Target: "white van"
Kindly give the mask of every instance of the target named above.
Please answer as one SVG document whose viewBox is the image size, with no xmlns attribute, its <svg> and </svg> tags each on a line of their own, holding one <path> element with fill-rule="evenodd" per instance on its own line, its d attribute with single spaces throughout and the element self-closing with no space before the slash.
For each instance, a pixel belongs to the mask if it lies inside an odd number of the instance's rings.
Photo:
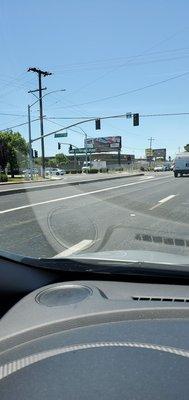
<svg viewBox="0 0 189 400">
<path fill-rule="evenodd" d="M 174 176 L 177 178 L 179 173 L 182 178 L 183 174 L 189 174 L 189 152 L 184 152 L 176 155 L 174 162 L 174 168 L 173 166 Z"/>
</svg>

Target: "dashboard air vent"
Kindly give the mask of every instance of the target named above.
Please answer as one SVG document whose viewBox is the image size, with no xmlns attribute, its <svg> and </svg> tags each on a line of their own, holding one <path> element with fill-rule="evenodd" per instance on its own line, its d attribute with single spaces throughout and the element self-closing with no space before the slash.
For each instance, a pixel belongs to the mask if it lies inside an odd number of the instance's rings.
<svg viewBox="0 0 189 400">
<path fill-rule="evenodd" d="M 189 298 L 180 298 L 164 297 L 156 297 L 140 296 L 134 296 L 131 298 L 135 301 L 145 301 L 162 302 L 177 303 L 175 302 L 182 303 L 189 303 Z"/>
</svg>

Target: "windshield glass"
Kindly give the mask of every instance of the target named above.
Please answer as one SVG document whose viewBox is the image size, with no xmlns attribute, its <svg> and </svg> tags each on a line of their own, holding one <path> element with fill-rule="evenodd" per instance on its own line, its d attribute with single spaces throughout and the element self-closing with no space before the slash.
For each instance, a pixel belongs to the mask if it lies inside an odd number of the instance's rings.
<svg viewBox="0 0 189 400">
<path fill-rule="evenodd" d="M 27 256 L 47 258 L 56 257 L 68 257 L 80 254 L 107 252 L 115 252 L 112 258 L 116 258 L 116 251 L 121 251 L 126 255 L 129 250 L 138 252 L 137 260 L 143 257 L 141 252 L 154 252 L 156 261 L 162 252 L 168 263 L 168 255 L 185 257 L 189 264 L 189 201 L 188 86 L 189 80 L 188 59 L 189 55 L 188 38 L 189 29 L 188 22 L 189 3 L 183 0 L 179 2 L 130 1 L 118 0 L 88 2 L 84 0 L 64 2 L 60 0 L 26 2 L 18 0 L 10 4 L 1 0 L 1 31 L 0 39 L 2 52 L 1 73 L 0 181 L 0 250 Z"/>
</svg>

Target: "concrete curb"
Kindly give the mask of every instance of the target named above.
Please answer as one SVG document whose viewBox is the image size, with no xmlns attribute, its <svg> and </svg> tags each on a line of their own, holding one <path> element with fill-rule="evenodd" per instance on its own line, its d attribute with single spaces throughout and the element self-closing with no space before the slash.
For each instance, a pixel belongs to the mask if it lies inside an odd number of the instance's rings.
<svg viewBox="0 0 189 400">
<path fill-rule="evenodd" d="M 20 188 L 16 188 L 4 190 L 0 190 L 0 196 L 7 195 L 15 194 L 19 193 L 23 193 L 33 191 L 45 190 L 50 189 L 66 186 L 73 186 L 83 184 L 87 184 L 95 182 L 119 179 L 136 177 L 140 176 L 144 176 L 144 173 L 137 173 L 137 174 L 121 176 L 108 177 L 102 178 L 98 178 L 87 180 L 76 181 L 63 183 L 63 182 L 55 184 L 46 185 L 30 187 Z"/>
</svg>

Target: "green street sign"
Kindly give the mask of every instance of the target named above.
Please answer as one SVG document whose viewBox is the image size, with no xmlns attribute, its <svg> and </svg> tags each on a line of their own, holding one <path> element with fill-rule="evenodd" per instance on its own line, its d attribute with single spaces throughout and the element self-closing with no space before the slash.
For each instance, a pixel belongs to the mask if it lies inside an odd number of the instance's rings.
<svg viewBox="0 0 189 400">
<path fill-rule="evenodd" d="M 66 132 L 62 132 L 64 133 L 56 133 L 54 136 L 54 138 L 58 138 L 67 137 L 68 135 L 68 133 Z"/>
<path fill-rule="evenodd" d="M 77 148 L 69 150 L 69 154 L 75 154 L 73 153 L 78 154 L 84 154 L 86 153 L 86 149 L 84 148 Z M 87 149 L 87 153 L 94 153 L 95 151 L 95 149 Z"/>
</svg>

